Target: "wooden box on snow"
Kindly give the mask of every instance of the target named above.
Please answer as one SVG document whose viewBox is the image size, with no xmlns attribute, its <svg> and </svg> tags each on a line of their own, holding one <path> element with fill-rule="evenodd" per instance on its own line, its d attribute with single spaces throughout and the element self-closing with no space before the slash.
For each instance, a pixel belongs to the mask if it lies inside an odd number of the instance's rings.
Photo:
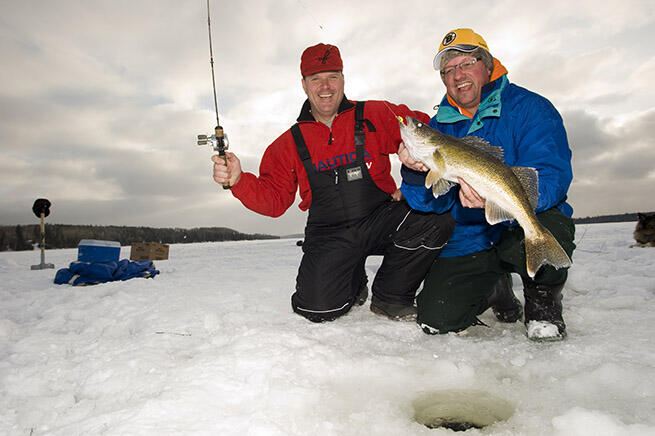
<svg viewBox="0 0 655 436">
<path fill-rule="evenodd" d="M 149 260 L 167 260 L 169 253 L 169 245 L 152 242 L 143 242 L 139 243 L 133 243 L 131 247 L 130 260 L 136 261 Z"/>
</svg>

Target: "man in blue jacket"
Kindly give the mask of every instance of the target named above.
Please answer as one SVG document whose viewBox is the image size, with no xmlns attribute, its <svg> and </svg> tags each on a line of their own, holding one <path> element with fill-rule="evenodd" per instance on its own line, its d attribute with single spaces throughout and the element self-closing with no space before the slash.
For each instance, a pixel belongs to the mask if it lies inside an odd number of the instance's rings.
<svg viewBox="0 0 655 436">
<path fill-rule="evenodd" d="M 567 277 L 567 269 L 556 269 L 548 265 L 542 266 L 533 279 L 528 276 L 525 265 L 524 232 L 515 221 L 489 225 L 485 219 L 484 210 L 485 200 L 463 180 L 445 195 L 435 198 L 424 185 L 426 167 L 421 163 L 413 160 L 405 149 L 398 153 L 404 163 L 402 191 L 409 204 L 417 210 L 441 213 L 449 209 L 456 221 L 454 234 L 438 260 L 433 265 L 417 298 L 418 322 L 426 333 L 458 332 L 480 323 L 477 316 L 491 307 L 501 322 L 516 322 L 524 314 L 528 338 L 536 340 L 560 340 L 566 336 L 566 327 L 562 315 L 562 290 Z M 547 99 L 509 82 L 506 68 L 491 55 L 485 40 L 471 29 L 455 29 L 445 36 L 434 59 L 434 68 L 439 71 L 447 92 L 430 124 L 435 129 L 456 137 L 477 136 L 504 150 L 505 163 L 510 166 L 532 167 L 538 171 L 539 185 L 538 219 L 554 236 L 570 257 L 575 247 L 571 205 L 566 203 L 566 196 L 572 179 L 571 154 L 561 116 Z M 510 273 L 519 273 L 524 285 L 525 311 L 513 293 Z"/>
</svg>

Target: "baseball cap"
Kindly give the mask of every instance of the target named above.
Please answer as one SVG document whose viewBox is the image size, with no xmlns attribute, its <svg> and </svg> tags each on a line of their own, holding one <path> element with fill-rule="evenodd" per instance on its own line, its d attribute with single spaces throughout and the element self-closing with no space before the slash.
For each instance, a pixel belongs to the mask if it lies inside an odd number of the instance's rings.
<svg viewBox="0 0 655 436">
<path fill-rule="evenodd" d="M 443 54 L 449 50 L 456 50 L 468 53 L 473 51 L 478 48 L 482 48 L 489 52 L 489 49 L 485 40 L 471 29 L 467 28 L 462 28 L 449 31 L 442 40 L 437 54 L 434 59 L 433 64 L 435 70 L 440 70 L 440 64 Z"/>
<path fill-rule="evenodd" d="M 343 64 L 339 50 L 336 46 L 328 44 L 319 43 L 319 44 L 309 47 L 302 52 L 300 69 L 303 77 L 321 72 L 330 71 L 343 71 Z"/>
</svg>

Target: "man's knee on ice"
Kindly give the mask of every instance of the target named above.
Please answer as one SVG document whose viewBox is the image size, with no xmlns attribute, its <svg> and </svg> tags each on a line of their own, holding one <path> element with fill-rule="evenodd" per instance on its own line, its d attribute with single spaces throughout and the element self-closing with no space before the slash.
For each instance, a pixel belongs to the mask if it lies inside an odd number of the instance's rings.
<svg viewBox="0 0 655 436">
<path fill-rule="evenodd" d="M 332 321 L 345 314 L 349 311 L 352 306 L 353 302 L 350 301 L 338 307 L 330 309 L 325 309 L 315 308 L 311 305 L 297 301 L 295 293 L 291 300 L 293 311 L 309 320 L 309 321 L 319 323 L 321 322 Z"/>
</svg>

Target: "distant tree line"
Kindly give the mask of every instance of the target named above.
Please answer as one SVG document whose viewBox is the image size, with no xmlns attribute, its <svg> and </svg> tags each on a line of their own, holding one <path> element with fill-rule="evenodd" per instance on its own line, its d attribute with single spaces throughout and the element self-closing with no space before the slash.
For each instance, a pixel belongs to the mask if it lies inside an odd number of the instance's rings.
<svg viewBox="0 0 655 436">
<path fill-rule="evenodd" d="M 136 242 L 156 242 L 169 244 L 184 243 L 268 239 L 279 239 L 278 236 L 263 234 L 248 234 L 224 227 L 206 227 L 190 229 L 112 226 L 71 225 L 61 224 L 45 224 L 46 238 L 46 248 L 75 248 L 81 239 L 93 239 L 119 241 L 123 247 Z M 0 226 L 0 251 L 15 251 L 32 250 L 40 241 L 40 224 L 28 225 Z M 629 213 L 572 219 L 577 224 L 620 222 L 637 222 L 637 212 Z M 649 214 L 654 214 L 655 212 L 643 212 Z"/>
<path fill-rule="evenodd" d="M 608 215 L 593 217 L 575 218 L 573 219 L 574 223 L 579 224 L 599 223 L 622 222 L 634 222 L 638 221 L 638 217 L 636 212 L 634 213 L 626 213 L 622 214 Z M 643 212 L 649 214 L 653 214 L 654 212 Z"/>
<path fill-rule="evenodd" d="M 111 226 L 72 225 L 58 224 L 45 224 L 46 248 L 76 248 L 81 239 L 90 239 L 119 241 L 122 247 L 137 242 L 156 242 L 169 244 L 203 242 L 269 239 L 279 239 L 278 236 L 263 234 L 245 234 L 229 228 L 219 227 L 206 227 L 189 229 Z M 30 225 L 0 226 L 0 251 L 13 251 L 32 250 L 40 241 L 40 224 Z"/>
</svg>

